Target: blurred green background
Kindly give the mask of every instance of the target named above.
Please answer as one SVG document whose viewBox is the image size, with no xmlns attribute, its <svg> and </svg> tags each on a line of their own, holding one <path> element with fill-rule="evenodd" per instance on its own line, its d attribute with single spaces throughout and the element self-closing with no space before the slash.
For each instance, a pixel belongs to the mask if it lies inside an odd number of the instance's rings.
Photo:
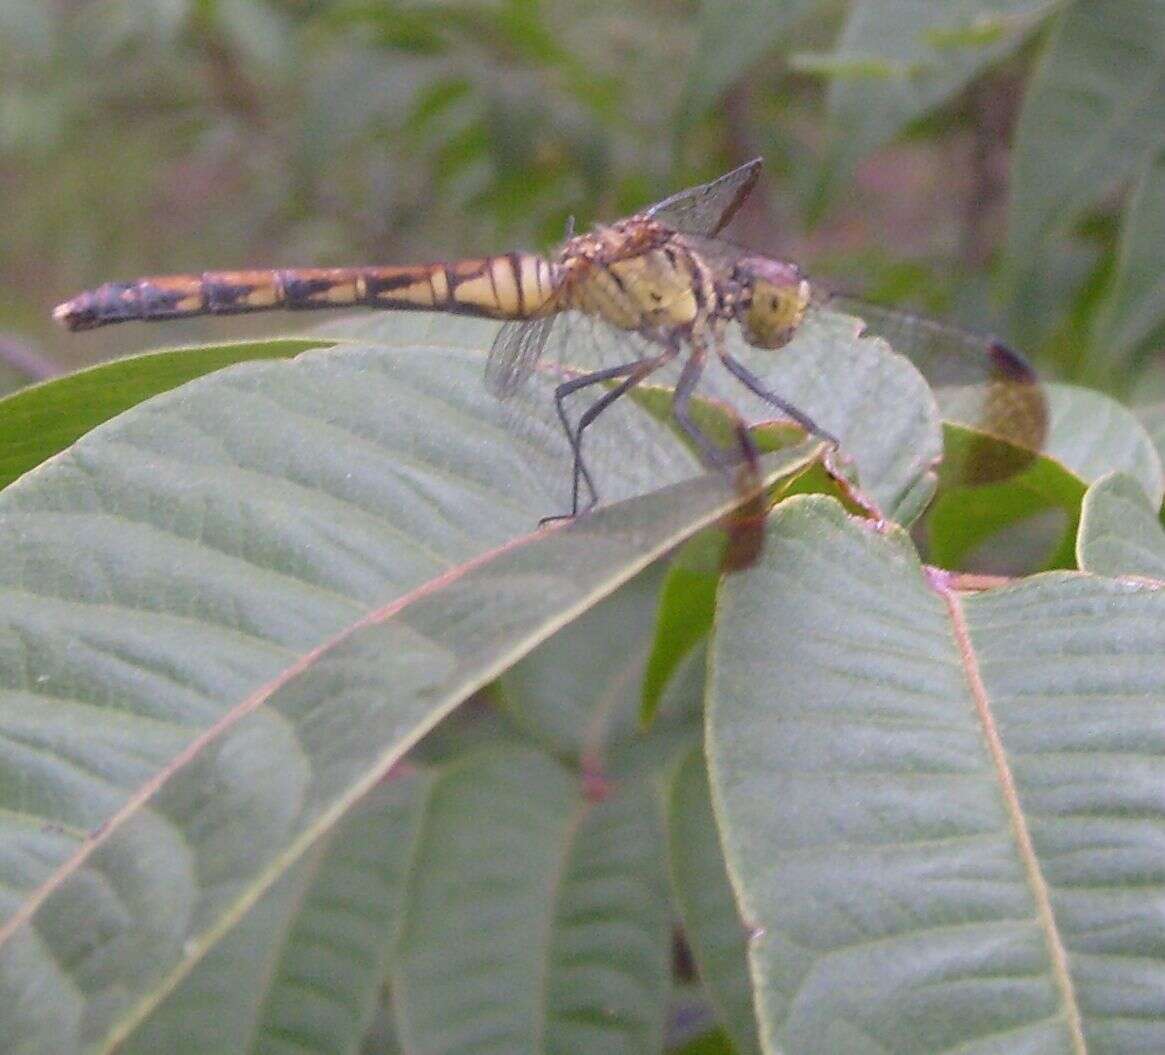
<svg viewBox="0 0 1165 1055">
<path fill-rule="evenodd" d="M 412 262 L 552 245 L 572 214 L 581 226 L 621 214 L 761 154 L 768 164 L 762 188 L 731 230 L 735 237 L 873 299 L 904 304 L 1011 338 L 1051 376 L 1085 381 L 1139 403 L 1158 398 L 1165 331 L 1165 5 L 1156 0 L 995 0 L 777 0 L 733 3 L 726 0 L 468 0 L 404 3 L 369 0 L 1 0 L 0 16 L 0 384 L 9 389 L 28 378 L 145 348 L 227 336 L 296 332 L 319 317 L 267 316 L 117 327 L 78 336 L 54 330 L 51 306 L 89 285 L 158 272 L 240 267 Z"/>
</svg>

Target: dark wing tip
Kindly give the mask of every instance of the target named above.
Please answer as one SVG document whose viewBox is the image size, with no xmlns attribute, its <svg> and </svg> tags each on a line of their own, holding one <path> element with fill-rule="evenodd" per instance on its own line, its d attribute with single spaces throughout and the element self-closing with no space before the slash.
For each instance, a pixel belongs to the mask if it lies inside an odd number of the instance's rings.
<svg viewBox="0 0 1165 1055">
<path fill-rule="evenodd" d="M 764 163 L 763 158 L 758 156 L 734 170 L 715 182 L 738 180 L 739 184 L 733 197 L 727 204 L 715 227 L 710 233 L 714 235 L 718 234 L 728 225 L 744 202 L 751 194 L 760 176 Z"/>
<path fill-rule="evenodd" d="M 1036 384 L 1038 377 L 1034 369 L 1022 354 L 1000 341 L 996 339 L 989 342 L 988 353 L 992 362 L 993 375 L 998 379 L 1020 384 Z"/>
<path fill-rule="evenodd" d="M 728 224 L 754 188 L 763 167 L 763 158 L 757 157 L 710 182 L 685 189 L 646 208 L 639 215 L 654 220 L 683 233 L 705 237 L 715 236 Z"/>
</svg>

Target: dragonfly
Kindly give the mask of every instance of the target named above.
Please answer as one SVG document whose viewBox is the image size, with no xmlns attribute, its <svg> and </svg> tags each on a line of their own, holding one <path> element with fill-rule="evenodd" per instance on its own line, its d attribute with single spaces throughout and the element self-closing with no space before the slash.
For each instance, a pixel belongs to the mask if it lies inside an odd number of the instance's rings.
<svg viewBox="0 0 1165 1055">
<path fill-rule="evenodd" d="M 263 311 L 361 307 L 453 313 L 502 320 L 486 360 L 485 382 L 502 399 L 515 394 L 563 332 L 560 320 L 582 314 L 623 336 L 613 344 L 626 352 L 598 369 L 577 370 L 554 388 L 554 406 L 572 455 L 570 519 L 592 508 L 599 500 L 598 486 L 583 453 L 583 435 L 609 406 L 670 364 L 679 365 L 669 402 L 673 418 L 708 467 L 736 473 L 740 488 L 752 486 L 758 461 L 757 444 L 742 418 L 735 425 L 730 446 L 714 440 L 698 422 L 691 403 L 708 362 L 720 362 L 736 384 L 835 450 L 838 438 L 773 389 L 731 350 L 725 336 L 733 326 L 752 347 L 773 352 L 790 343 L 810 311 L 825 305 L 860 316 L 868 329 L 914 361 L 931 382 L 974 394 L 964 416 L 1014 450 L 1038 451 L 1047 427 L 1047 405 L 1035 373 L 1022 357 L 1001 342 L 918 317 L 822 292 L 794 263 L 737 246 L 720 236 L 757 184 L 764 162 L 758 157 L 712 181 L 674 194 L 624 219 L 567 238 L 552 254 L 516 252 L 421 265 L 221 271 L 151 277 L 93 288 L 56 307 L 53 317 L 70 330 L 86 330 L 115 323 Z M 575 421 L 567 411 L 572 395 L 603 387 Z"/>
</svg>

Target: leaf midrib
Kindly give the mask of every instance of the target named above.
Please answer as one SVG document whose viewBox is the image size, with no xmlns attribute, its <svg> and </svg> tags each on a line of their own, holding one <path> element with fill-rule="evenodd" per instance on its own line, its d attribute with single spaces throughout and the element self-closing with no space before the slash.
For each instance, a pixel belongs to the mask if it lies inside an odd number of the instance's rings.
<svg viewBox="0 0 1165 1055">
<path fill-rule="evenodd" d="M 1055 919 L 1048 882 L 1043 873 L 1019 797 L 1019 793 L 991 707 L 990 698 L 983 680 L 960 594 L 932 579 L 931 586 L 939 593 L 947 608 L 958 654 L 997 775 L 1000 792 L 1031 893 L 1035 902 L 1038 923 L 1044 935 L 1054 983 L 1061 993 L 1065 1016 L 1075 1055 L 1087 1055 L 1081 1013 L 1068 962 L 1067 951 Z"/>
</svg>

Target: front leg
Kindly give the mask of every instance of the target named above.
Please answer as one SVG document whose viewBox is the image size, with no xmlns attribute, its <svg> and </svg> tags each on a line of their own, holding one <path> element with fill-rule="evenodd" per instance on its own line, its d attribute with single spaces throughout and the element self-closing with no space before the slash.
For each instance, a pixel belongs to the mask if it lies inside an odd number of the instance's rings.
<svg viewBox="0 0 1165 1055">
<path fill-rule="evenodd" d="M 767 388 L 761 380 L 722 347 L 718 353 L 724 365 L 743 385 L 760 398 L 785 414 L 811 434 L 827 442 L 835 448 L 840 447 L 840 441 L 831 433 L 822 428 L 809 416 Z"/>
</svg>

